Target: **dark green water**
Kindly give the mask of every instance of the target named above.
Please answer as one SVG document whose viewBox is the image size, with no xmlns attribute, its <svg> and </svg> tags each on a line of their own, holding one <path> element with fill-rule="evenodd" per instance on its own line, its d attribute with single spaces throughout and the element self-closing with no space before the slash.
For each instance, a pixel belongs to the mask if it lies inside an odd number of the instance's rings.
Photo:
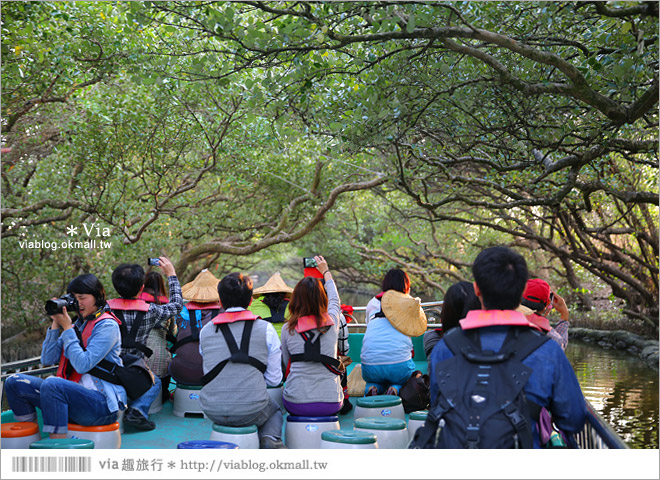
<svg viewBox="0 0 660 480">
<path fill-rule="evenodd" d="M 659 379 L 658 372 L 648 367 L 638 358 L 621 351 L 607 349 L 584 343 L 574 341 L 569 343 L 566 353 L 573 366 L 585 397 L 631 448 L 658 448 L 659 400 Z"/>
</svg>

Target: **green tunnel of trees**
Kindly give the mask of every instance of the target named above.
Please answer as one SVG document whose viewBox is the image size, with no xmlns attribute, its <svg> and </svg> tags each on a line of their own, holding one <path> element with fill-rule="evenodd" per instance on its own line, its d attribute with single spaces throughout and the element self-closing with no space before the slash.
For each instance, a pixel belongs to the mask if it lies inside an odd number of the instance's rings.
<svg viewBox="0 0 660 480">
<path fill-rule="evenodd" d="M 345 284 L 377 284 L 385 269 L 397 265 L 411 272 L 418 292 L 438 299 L 452 282 L 470 278 L 470 264 L 479 249 L 496 244 L 508 244 L 526 256 L 533 275 L 544 277 L 584 309 L 592 308 L 595 290 L 604 288 L 628 317 L 658 328 L 658 2 L 248 2 L 2 2 L 2 326 L 34 327 L 42 318 L 43 300 L 62 293 L 68 280 L 80 272 L 95 272 L 111 290 L 110 273 L 120 261 L 143 262 L 147 256 L 169 255 L 184 282 L 208 266 L 218 275 L 234 270 L 271 269 L 292 255 L 319 252 L 329 258 Z M 96 240 L 92 248 L 65 245 Z"/>
</svg>

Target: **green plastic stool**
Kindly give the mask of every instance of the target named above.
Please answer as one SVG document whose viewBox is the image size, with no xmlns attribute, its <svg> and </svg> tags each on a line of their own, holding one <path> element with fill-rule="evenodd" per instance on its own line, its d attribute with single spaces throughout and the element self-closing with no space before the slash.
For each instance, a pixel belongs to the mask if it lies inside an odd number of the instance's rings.
<svg viewBox="0 0 660 480">
<path fill-rule="evenodd" d="M 376 435 L 380 449 L 405 449 L 409 443 L 408 433 L 405 420 L 397 418 L 381 417 L 366 417 L 364 418 L 359 418 L 355 420 L 355 430 L 369 432 Z"/>
<path fill-rule="evenodd" d="M 330 430 L 322 433 L 321 438 L 321 449 L 375 449 L 379 448 L 375 434 L 362 431 L 352 430 Z"/>
<path fill-rule="evenodd" d="M 36 441 L 30 444 L 29 449 L 94 449 L 94 443 L 92 440 L 68 438 L 58 439 L 49 438 Z"/>
<path fill-rule="evenodd" d="M 378 395 L 372 396 L 357 398 L 354 419 L 365 417 L 390 417 L 405 420 L 405 413 L 403 407 L 401 398 L 393 395 Z"/>
<path fill-rule="evenodd" d="M 235 427 L 219 425 L 214 423 L 210 438 L 212 440 L 231 443 L 236 445 L 241 449 L 259 449 L 260 442 L 258 435 L 258 429 L 256 425 L 252 425 L 241 427 Z"/>
</svg>

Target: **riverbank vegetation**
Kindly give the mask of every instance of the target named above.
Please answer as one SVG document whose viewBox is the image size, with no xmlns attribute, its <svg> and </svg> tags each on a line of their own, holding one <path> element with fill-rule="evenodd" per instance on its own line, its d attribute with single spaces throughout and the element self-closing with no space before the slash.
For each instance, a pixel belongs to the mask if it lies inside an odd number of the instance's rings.
<svg viewBox="0 0 660 480">
<path fill-rule="evenodd" d="M 396 265 L 410 271 L 421 296 L 440 299 L 451 282 L 470 278 L 470 262 L 482 247 L 507 243 L 526 255 L 532 275 L 547 279 L 577 310 L 597 313 L 605 301 L 612 305 L 620 328 L 658 332 L 658 3 L 648 2 L 6 2 L 2 4 L 2 338 L 24 329 L 38 329 L 45 299 L 62 293 L 68 280 L 80 272 L 95 272 L 111 292 L 110 271 L 123 261 L 144 263 L 147 256 L 169 255 L 184 282 L 207 266 L 218 275 L 237 269 L 245 271 L 288 269 L 294 282 L 300 256 L 319 252 L 331 260 L 345 285 L 373 292 L 386 269 Z"/>
</svg>

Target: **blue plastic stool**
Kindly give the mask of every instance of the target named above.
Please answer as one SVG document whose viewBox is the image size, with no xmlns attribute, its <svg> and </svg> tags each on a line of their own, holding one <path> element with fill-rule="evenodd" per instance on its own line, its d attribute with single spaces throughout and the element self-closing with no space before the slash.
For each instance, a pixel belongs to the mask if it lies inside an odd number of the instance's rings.
<svg viewBox="0 0 660 480">
<path fill-rule="evenodd" d="M 227 442 L 218 441 L 210 440 L 194 440 L 182 442 L 177 445 L 177 449 L 238 449 L 239 447 L 235 444 Z"/>
</svg>

